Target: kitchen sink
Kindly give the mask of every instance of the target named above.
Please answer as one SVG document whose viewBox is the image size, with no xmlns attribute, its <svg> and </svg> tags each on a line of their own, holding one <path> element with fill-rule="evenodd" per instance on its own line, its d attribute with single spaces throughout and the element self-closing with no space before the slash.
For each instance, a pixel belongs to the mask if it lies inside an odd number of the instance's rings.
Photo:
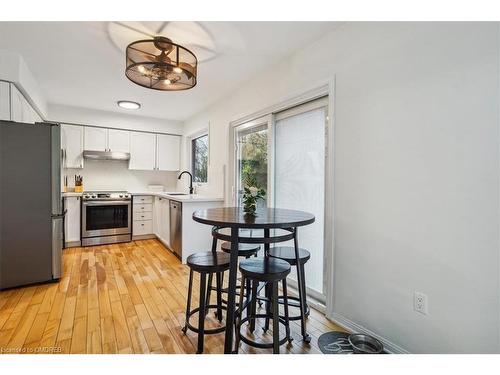
<svg viewBox="0 0 500 375">
<path fill-rule="evenodd" d="M 177 196 L 184 195 L 188 195 L 188 193 L 177 193 L 173 192 L 175 193 L 167 193 L 168 195 Z"/>
</svg>

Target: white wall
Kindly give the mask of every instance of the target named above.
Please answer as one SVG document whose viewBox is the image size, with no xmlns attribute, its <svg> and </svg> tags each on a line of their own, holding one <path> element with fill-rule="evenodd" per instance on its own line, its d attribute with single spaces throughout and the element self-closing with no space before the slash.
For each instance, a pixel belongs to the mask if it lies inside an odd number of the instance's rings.
<svg viewBox="0 0 500 375">
<path fill-rule="evenodd" d="M 47 117 L 47 104 L 45 99 L 39 86 L 21 55 L 15 52 L 4 50 L 0 50 L 0 80 L 2 80 L 14 83 L 28 101 L 39 113 L 43 118 Z"/>
<path fill-rule="evenodd" d="M 113 128 L 121 128 L 133 130 L 138 130 L 176 134 L 183 134 L 183 125 L 180 121 L 143 117 L 135 115 L 134 111 L 126 110 L 122 113 L 104 111 L 80 107 L 69 106 L 56 104 L 49 104 L 48 115 L 49 120 L 58 122 L 73 123 L 106 127 Z"/>
<path fill-rule="evenodd" d="M 499 32 L 497 23 L 348 23 L 261 74 L 215 105 L 187 121 L 185 135 L 211 124 L 211 162 L 209 173 L 212 177 L 206 189 L 221 193 L 223 184 L 220 172 L 228 157 L 227 142 L 229 122 L 283 100 L 336 77 L 335 116 L 335 204 L 334 313 L 380 335 L 391 342 L 411 352 L 499 352 L 499 162 L 498 102 Z M 413 291 L 427 293 L 429 300 L 429 313 L 426 317 L 413 311 Z"/>
<path fill-rule="evenodd" d="M 63 176 L 68 174 L 69 186 L 74 186 L 74 174 L 83 175 L 84 189 L 89 191 L 112 190 L 125 190 L 131 192 L 139 192 L 147 190 L 147 185 L 164 185 L 166 191 L 175 191 L 177 180 L 177 172 L 153 171 L 147 171 L 129 170 L 127 162 L 121 161 L 91 160 L 85 159 L 83 169 L 63 169 Z"/>
<path fill-rule="evenodd" d="M 74 186 L 74 174 L 81 174 L 84 178 L 84 190 L 116 190 L 141 191 L 146 190 L 148 185 L 158 184 L 165 186 L 165 191 L 175 191 L 177 187 L 177 172 L 151 171 L 145 171 L 129 170 L 127 162 L 113 161 L 99 161 L 85 160 L 83 170 L 73 169 L 63 169 L 62 174 L 69 177 L 69 186 Z M 123 114 L 70 106 L 49 104 L 49 119 L 53 121 L 114 128 L 118 128 L 175 134 L 182 134 L 182 122 L 143 117 L 127 113 Z"/>
</svg>

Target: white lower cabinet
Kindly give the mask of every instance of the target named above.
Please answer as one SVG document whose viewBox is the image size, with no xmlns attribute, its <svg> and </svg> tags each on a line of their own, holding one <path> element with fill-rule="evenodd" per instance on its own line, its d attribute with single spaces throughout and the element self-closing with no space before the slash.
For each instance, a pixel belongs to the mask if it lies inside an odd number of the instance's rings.
<svg viewBox="0 0 500 375">
<path fill-rule="evenodd" d="M 153 207 L 153 232 L 166 246 L 170 246 L 170 242 L 169 213 L 169 200 L 165 198 L 161 197 L 155 197 Z"/>
<path fill-rule="evenodd" d="M 163 199 L 162 202 L 161 207 L 162 225 L 160 228 L 160 234 L 163 241 L 167 246 L 170 246 L 170 211 L 169 200 L 167 199 Z"/>
<path fill-rule="evenodd" d="M 153 213 L 151 212 L 147 212 L 144 211 L 140 212 L 136 212 L 134 216 L 134 219 L 138 221 L 141 220 L 153 220 Z"/>
<path fill-rule="evenodd" d="M 134 201 L 134 213 L 152 212 L 152 204 L 150 203 L 145 203 L 147 204 L 141 203 L 135 203 Z"/>
<path fill-rule="evenodd" d="M 153 196 L 133 196 L 133 218 L 132 231 L 133 237 L 140 236 L 151 236 L 154 234 L 153 229 Z"/>
<path fill-rule="evenodd" d="M 133 223 L 133 236 L 151 235 L 153 231 L 152 230 L 152 220 L 134 220 Z"/>
<path fill-rule="evenodd" d="M 64 219 L 65 243 L 65 247 L 80 246 L 80 228 L 81 206 L 81 198 L 77 196 L 75 197 L 64 197 L 64 206 L 67 211 Z"/>
</svg>

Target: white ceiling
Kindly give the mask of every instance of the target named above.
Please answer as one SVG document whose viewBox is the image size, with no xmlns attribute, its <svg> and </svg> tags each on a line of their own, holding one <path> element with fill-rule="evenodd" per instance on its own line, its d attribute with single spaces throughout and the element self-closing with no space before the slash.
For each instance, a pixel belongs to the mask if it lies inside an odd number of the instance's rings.
<svg viewBox="0 0 500 375">
<path fill-rule="evenodd" d="M 132 114 L 137 115 L 177 120 L 184 120 L 195 114 L 254 76 L 265 67 L 277 62 L 302 47 L 316 40 L 324 33 L 334 28 L 337 24 L 332 22 L 127 22 L 0 22 L 0 48 L 18 52 L 23 56 L 39 84 L 48 102 L 124 113 L 115 103 L 119 100 L 131 100 L 141 102 L 142 108 Z M 161 92 L 144 88 L 131 83 L 124 75 L 125 64 L 124 47 L 143 33 L 160 34 L 169 37 L 175 42 L 184 44 L 200 57 L 197 87 L 183 92 Z"/>
</svg>

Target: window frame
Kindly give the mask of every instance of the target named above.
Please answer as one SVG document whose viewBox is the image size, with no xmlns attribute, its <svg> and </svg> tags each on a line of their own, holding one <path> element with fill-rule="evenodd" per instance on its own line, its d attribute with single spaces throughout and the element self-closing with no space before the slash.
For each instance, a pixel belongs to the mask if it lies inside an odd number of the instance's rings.
<svg viewBox="0 0 500 375">
<path fill-rule="evenodd" d="M 193 176 L 193 184 L 208 184 L 209 180 L 209 175 L 208 171 L 210 162 L 210 138 L 209 134 L 208 129 L 203 129 L 203 130 L 192 135 L 188 138 L 189 140 L 188 152 L 189 158 L 189 165 L 190 165 L 189 169 Z M 194 145 L 196 140 L 206 136 L 207 138 L 207 172 L 206 181 L 195 181 L 195 170 L 194 166 L 195 160 L 195 149 Z"/>
</svg>

